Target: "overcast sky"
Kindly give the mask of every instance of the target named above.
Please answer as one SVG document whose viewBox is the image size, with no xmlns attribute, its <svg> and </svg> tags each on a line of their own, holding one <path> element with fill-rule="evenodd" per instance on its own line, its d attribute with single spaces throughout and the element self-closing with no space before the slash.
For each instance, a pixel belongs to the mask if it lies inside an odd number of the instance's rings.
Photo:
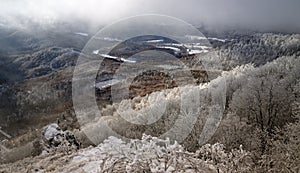
<svg viewBox="0 0 300 173">
<path fill-rule="evenodd" d="M 287 29 L 296 30 L 300 28 L 300 0 L 0 0 L 0 25 L 9 23 L 15 25 L 21 25 L 19 20 L 21 16 L 41 24 L 50 24 L 58 21 L 69 22 L 81 20 L 85 21 L 93 25 L 101 25 L 110 23 L 118 19 L 130 16 L 148 13 L 163 14 L 180 18 L 195 25 L 203 24 L 208 26 L 217 27 L 229 27 L 260 28 L 272 30 L 280 28 Z"/>
</svg>

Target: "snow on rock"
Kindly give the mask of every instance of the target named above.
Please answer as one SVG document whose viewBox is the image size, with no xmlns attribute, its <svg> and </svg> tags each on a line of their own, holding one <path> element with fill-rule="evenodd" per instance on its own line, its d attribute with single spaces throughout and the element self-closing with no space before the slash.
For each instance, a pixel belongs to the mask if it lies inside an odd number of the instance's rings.
<svg viewBox="0 0 300 173">
<path fill-rule="evenodd" d="M 44 146 L 44 150 L 48 152 L 55 150 L 58 150 L 63 149 L 64 151 L 75 150 L 79 148 L 80 147 L 80 143 L 77 140 L 72 132 L 67 130 L 68 131 L 62 131 L 60 127 L 55 123 L 54 123 L 44 127 L 44 129 L 42 131 L 42 138 Z"/>
<path fill-rule="evenodd" d="M 60 130 L 61 131 L 58 125 L 54 123 L 52 124 L 51 124 L 44 129 L 43 134 L 43 135 L 47 141 L 49 141 L 53 139 L 60 134 Z"/>
</svg>

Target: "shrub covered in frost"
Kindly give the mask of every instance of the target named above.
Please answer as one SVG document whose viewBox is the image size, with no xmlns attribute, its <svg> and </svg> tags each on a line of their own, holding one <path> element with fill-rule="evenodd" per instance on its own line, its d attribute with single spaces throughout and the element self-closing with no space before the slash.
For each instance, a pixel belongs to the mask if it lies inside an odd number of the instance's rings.
<svg viewBox="0 0 300 173">
<path fill-rule="evenodd" d="M 252 157 L 251 153 L 244 150 L 243 150 L 242 145 L 240 145 L 239 149 L 234 149 L 229 152 L 225 152 L 225 147 L 223 144 L 217 143 L 212 145 L 211 144 L 207 144 L 203 146 L 198 150 L 196 152 L 199 158 L 205 161 L 210 164 L 215 165 L 215 166 L 219 171 L 221 170 L 225 172 L 251 172 L 251 170 L 253 163 Z"/>
<path fill-rule="evenodd" d="M 245 172 L 250 171 L 251 166 L 251 162 L 246 160 L 250 154 L 241 148 L 230 152 L 225 152 L 225 149 L 223 145 L 218 143 L 213 145 L 207 144 L 194 153 L 186 151 L 183 147 L 176 142 L 172 142 L 168 139 L 165 140 L 145 135 L 144 134 L 141 140 L 136 139 L 126 142 L 115 137 L 110 137 L 90 152 L 90 150 L 83 151 L 71 161 L 71 165 L 85 165 L 79 169 L 88 172 L 158 172 L 203 172 L 207 173 L 212 172 Z M 95 163 L 97 163 L 98 167 L 95 167 Z"/>
</svg>

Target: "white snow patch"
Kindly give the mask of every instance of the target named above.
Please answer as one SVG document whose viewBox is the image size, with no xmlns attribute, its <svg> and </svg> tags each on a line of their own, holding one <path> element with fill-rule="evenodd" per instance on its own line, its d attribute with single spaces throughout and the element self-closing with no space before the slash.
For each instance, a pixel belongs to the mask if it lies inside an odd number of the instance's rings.
<svg viewBox="0 0 300 173">
<path fill-rule="evenodd" d="M 184 37 L 186 37 L 192 40 L 213 40 L 223 42 L 230 41 L 227 39 L 223 39 L 211 37 L 206 37 L 208 38 L 200 36 L 187 35 Z"/>
<path fill-rule="evenodd" d="M 165 41 L 161 39 L 157 40 L 152 40 L 146 41 L 149 43 L 157 43 Z"/>
<path fill-rule="evenodd" d="M 95 84 L 95 87 L 99 89 L 103 89 L 111 86 L 116 84 L 120 82 L 120 80 L 114 79 L 110 80 L 109 80 L 101 82 Z"/>
<path fill-rule="evenodd" d="M 80 32 L 75 32 L 74 34 L 86 37 L 90 36 L 86 33 Z"/>
<path fill-rule="evenodd" d="M 117 38 L 105 37 L 94 37 L 95 39 L 107 41 L 116 42 L 122 42 L 123 40 Z"/>
<path fill-rule="evenodd" d="M 136 61 L 123 58 L 121 58 L 121 61 L 128 63 L 136 63 Z"/>
<path fill-rule="evenodd" d="M 178 52 L 182 51 L 178 48 L 169 46 L 156 46 L 159 48 L 169 49 L 173 50 L 177 52 Z"/>
<path fill-rule="evenodd" d="M 95 55 L 99 54 L 99 50 L 95 50 L 94 49 L 93 54 L 97 54 Z"/>
<path fill-rule="evenodd" d="M 205 37 L 199 36 L 187 35 L 184 37 L 186 37 L 192 40 L 207 40 L 207 38 Z"/>
<path fill-rule="evenodd" d="M 222 39 L 216 38 L 208 37 L 209 40 L 213 40 L 222 42 L 226 42 L 227 40 L 226 39 Z"/>
<path fill-rule="evenodd" d="M 123 62 L 130 63 L 136 63 L 136 61 L 127 59 L 120 57 L 122 58 L 118 57 L 105 54 L 101 54 L 99 55 L 105 58 L 112 59 Z M 92 53 L 96 54 L 100 53 L 95 51 Z"/>
<path fill-rule="evenodd" d="M 188 52 L 189 54 L 190 55 L 203 53 L 206 53 L 210 51 L 207 50 L 191 50 Z"/>
</svg>

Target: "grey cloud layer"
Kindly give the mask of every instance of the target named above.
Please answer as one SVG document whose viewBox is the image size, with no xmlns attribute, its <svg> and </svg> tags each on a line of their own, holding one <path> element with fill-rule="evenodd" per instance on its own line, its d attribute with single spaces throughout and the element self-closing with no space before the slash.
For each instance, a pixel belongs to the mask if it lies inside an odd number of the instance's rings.
<svg viewBox="0 0 300 173">
<path fill-rule="evenodd" d="M 82 20 L 94 25 L 107 24 L 115 20 L 125 17 L 147 13 L 154 13 L 170 15 L 180 18 L 197 25 L 202 24 L 219 27 L 246 27 L 272 29 L 284 29 L 288 28 L 295 30 L 300 28 L 300 0 L 104 0 L 16 0 L 0 0 L 0 17 L 2 21 L 16 25 L 20 25 L 20 21 L 16 20 L 21 16 L 42 24 L 60 21 L 66 21 L 70 22 L 80 20 Z"/>
</svg>

